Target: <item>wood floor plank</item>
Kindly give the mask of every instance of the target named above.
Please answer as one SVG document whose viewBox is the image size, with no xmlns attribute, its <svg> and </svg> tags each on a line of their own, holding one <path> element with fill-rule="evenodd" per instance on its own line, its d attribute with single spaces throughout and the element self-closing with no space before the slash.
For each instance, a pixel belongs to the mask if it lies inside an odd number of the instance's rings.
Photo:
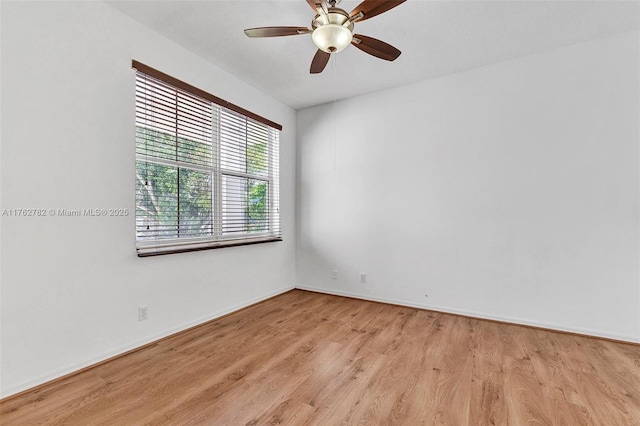
<svg viewBox="0 0 640 426">
<path fill-rule="evenodd" d="M 503 364 L 504 344 L 500 325 L 496 323 L 479 325 L 477 320 L 469 320 L 468 327 L 473 339 L 472 364 L 471 395 L 469 421 L 475 420 L 477 424 L 493 425 L 509 424 L 508 414 L 503 384 L 504 378 Z"/>
<path fill-rule="evenodd" d="M 640 425 L 640 346 L 385 304 L 294 290 L 87 370 L 0 402 L 1 425 L 165 425 L 188 424 L 219 425 L 524 425 Z"/>
</svg>

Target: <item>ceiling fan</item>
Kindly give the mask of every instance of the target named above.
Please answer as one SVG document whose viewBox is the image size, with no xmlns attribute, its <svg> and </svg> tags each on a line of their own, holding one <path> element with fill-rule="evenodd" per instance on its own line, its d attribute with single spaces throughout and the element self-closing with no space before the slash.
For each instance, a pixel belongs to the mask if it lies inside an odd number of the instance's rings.
<svg viewBox="0 0 640 426">
<path fill-rule="evenodd" d="M 248 37 L 273 37 L 308 34 L 312 33 L 312 39 L 318 49 L 311 63 L 310 72 L 314 74 L 321 73 L 326 66 L 332 53 L 337 53 L 352 44 L 359 49 L 369 54 L 388 61 L 393 61 L 401 54 L 400 50 L 384 42 L 371 37 L 353 33 L 354 23 L 368 19 L 385 12 L 401 4 L 407 0 L 365 0 L 349 13 L 335 6 L 342 0 L 306 0 L 316 14 L 311 24 L 312 28 L 285 26 L 250 28 L 243 30 Z"/>
</svg>

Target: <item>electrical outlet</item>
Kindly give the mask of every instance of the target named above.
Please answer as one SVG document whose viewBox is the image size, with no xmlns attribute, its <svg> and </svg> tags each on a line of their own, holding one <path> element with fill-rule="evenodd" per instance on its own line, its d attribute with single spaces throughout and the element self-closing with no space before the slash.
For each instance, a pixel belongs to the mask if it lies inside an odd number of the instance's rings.
<svg viewBox="0 0 640 426">
<path fill-rule="evenodd" d="M 332 272 L 332 278 L 333 280 L 337 280 L 338 279 L 338 275 L 339 271 L 336 269 L 335 268 Z"/>
<path fill-rule="evenodd" d="M 364 284 L 365 283 L 367 282 L 367 278 L 366 273 L 361 273 L 360 276 L 360 282 Z"/>
<path fill-rule="evenodd" d="M 142 306 L 139 306 L 138 311 L 138 320 L 140 321 L 147 320 L 148 318 L 148 306 L 146 305 Z"/>
</svg>

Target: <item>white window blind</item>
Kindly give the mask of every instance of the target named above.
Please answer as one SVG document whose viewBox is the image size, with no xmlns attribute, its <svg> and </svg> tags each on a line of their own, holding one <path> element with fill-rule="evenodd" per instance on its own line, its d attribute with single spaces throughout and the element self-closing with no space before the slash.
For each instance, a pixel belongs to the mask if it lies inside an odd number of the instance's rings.
<svg viewBox="0 0 640 426">
<path fill-rule="evenodd" d="M 281 240 L 278 185 L 279 129 L 242 113 L 246 111 L 232 105 L 233 109 L 221 104 L 225 102 L 196 89 L 190 91 L 178 86 L 190 86 L 171 78 L 162 79 L 143 71 L 154 70 L 135 62 L 136 74 L 136 235 L 138 256 L 145 256 Z"/>
</svg>

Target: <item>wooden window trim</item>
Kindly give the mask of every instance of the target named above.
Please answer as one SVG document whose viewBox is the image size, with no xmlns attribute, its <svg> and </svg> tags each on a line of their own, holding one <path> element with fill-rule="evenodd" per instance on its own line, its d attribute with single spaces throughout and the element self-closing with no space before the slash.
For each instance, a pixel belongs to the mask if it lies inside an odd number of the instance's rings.
<svg viewBox="0 0 640 426">
<path fill-rule="evenodd" d="M 207 250 L 231 247 L 235 247 L 283 241 L 282 237 L 275 237 L 261 240 L 244 240 L 236 242 L 226 242 L 218 244 L 212 244 L 199 247 L 182 248 L 160 249 L 156 251 L 149 251 L 137 254 L 138 257 L 148 257 L 190 252 Z"/>
<path fill-rule="evenodd" d="M 259 122 L 274 128 L 282 132 L 282 125 L 279 124 L 218 97 L 169 75 L 133 59 L 132 61 L 132 67 L 137 70 L 143 73 L 173 85 L 181 89 L 196 95 L 238 113 L 242 114 Z"/>
</svg>

